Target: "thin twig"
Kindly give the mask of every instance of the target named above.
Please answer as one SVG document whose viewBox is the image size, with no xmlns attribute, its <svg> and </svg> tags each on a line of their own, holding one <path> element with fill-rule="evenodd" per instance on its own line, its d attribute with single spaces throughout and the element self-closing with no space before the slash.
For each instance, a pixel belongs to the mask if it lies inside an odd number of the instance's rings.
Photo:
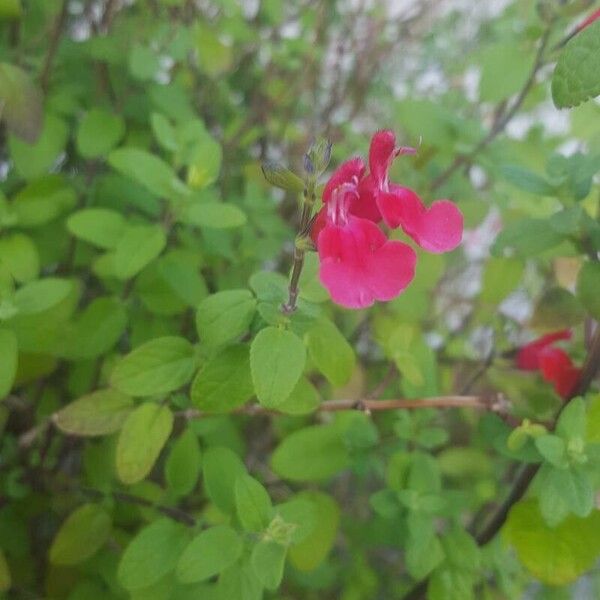
<svg viewBox="0 0 600 600">
<path fill-rule="evenodd" d="M 66 22 L 68 13 L 68 0 L 63 0 L 60 11 L 55 21 L 50 38 L 46 55 L 40 77 L 40 85 L 43 91 L 47 93 L 50 75 L 52 69 L 53 63 Z"/>
<path fill-rule="evenodd" d="M 544 55 L 552 29 L 552 23 L 550 23 L 542 36 L 533 65 L 528 77 L 515 100 L 507 111 L 500 117 L 496 121 L 488 133 L 476 146 L 470 153 L 457 156 L 450 166 L 437 176 L 431 183 L 430 190 L 435 191 L 440 187 L 458 170 L 462 167 L 471 164 L 474 158 L 496 138 L 499 134 L 503 132 L 508 124 L 513 118 L 521 107 L 535 83 L 536 77 L 540 69 L 544 64 Z"/>
</svg>

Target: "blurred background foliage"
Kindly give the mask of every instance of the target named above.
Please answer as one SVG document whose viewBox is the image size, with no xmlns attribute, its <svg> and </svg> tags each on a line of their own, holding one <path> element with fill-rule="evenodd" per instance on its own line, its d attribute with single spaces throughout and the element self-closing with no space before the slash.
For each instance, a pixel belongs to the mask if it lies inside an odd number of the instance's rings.
<svg viewBox="0 0 600 600">
<path fill-rule="evenodd" d="M 474 0 L 371 1 L 195 0 L 0 0 L 0 538 L 0 596 L 8 598 L 177 600 L 336 599 L 598 598 L 599 594 L 600 519 L 594 503 L 600 483 L 600 398 L 592 382 L 600 312 L 599 221 L 600 105 L 587 97 L 599 94 L 600 32 L 598 21 L 568 41 L 576 26 L 596 7 L 592 1 Z M 318 281 L 316 256 L 310 253 L 301 279 L 299 309 L 291 316 L 281 314 L 298 221 L 298 190 L 273 190 L 262 177 L 261 162 L 275 160 L 301 175 L 304 154 L 315 137 L 333 140 L 332 165 L 367 150 L 371 133 L 386 126 L 395 130 L 402 144 L 418 146 L 418 155 L 396 160 L 391 178 L 417 190 L 426 202 L 450 197 L 465 215 L 464 244 L 450 255 L 420 255 L 415 281 L 399 299 L 361 312 L 334 307 Z M 552 430 L 563 401 L 539 375 L 515 369 L 514 350 L 541 333 L 572 327 L 568 353 L 586 371 L 585 398 L 570 401 Z M 361 400 L 448 398 L 466 398 L 466 408 L 374 411 L 323 409 L 322 401 L 345 400 L 349 408 L 362 409 Z M 485 524 L 510 491 L 519 462 L 534 468 L 501 533 Z M 551 87 L 554 63 L 564 54 Z"/>
</svg>

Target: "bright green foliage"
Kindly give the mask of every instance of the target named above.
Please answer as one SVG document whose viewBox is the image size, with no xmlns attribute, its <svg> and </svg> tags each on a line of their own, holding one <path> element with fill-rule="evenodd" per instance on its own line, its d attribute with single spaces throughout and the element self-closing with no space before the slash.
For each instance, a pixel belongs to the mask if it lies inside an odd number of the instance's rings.
<svg viewBox="0 0 600 600">
<path fill-rule="evenodd" d="M 132 484 L 142 480 L 151 470 L 172 429 L 173 423 L 173 416 L 167 407 L 149 402 L 141 405 L 128 415 L 121 429 L 116 450 L 116 468 L 118 476 L 123 483 Z"/>
<path fill-rule="evenodd" d="M 84 561 L 95 554 L 105 543 L 111 531 L 111 521 L 109 515 L 100 506 L 93 504 L 85 504 L 72 512 L 62 525 L 56 535 L 50 548 L 49 557 L 52 563 L 60 565 L 73 565 Z"/>
<path fill-rule="evenodd" d="M 109 434 L 118 431 L 133 408 L 133 402 L 130 397 L 115 390 L 105 389 L 90 393 L 67 405 L 54 415 L 53 420 L 57 427 L 66 433 L 77 435 L 93 436 Z"/>
<path fill-rule="evenodd" d="M 571 107 L 576 106 L 583 102 L 600 94 L 600 23 L 597 21 L 587 27 L 570 41 L 561 53 L 552 78 L 552 95 L 555 105 L 559 108 Z"/>
<path fill-rule="evenodd" d="M 111 385 L 124 393 L 134 396 L 149 396 L 161 394 L 177 389 L 190 380 L 195 364 L 195 356 L 193 347 L 187 340 L 177 337 L 162 337 L 143 344 L 122 359 L 116 366 L 111 375 Z"/>
<path fill-rule="evenodd" d="M 234 529 L 226 525 L 222 525 L 205 530 L 193 539 L 185 549 L 178 562 L 176 571 L 177 579 L 183 583 L 192 583 L 206 580 L 220 573 L 237 560 L 243 549 L 242 541 Z"/>
<path fill-rule="evenodd" d="M 252 342 L 250 353 L 250 361 L 252 376 L 257 397 L 260 403 L 268 408 L 276 408 L 288 398 L 298 381 L 304 368 L 306 357 L 306 350 L 304 344 L 293 332 L 273 327 L 265 327 Z"/>
<path fill-rule="evenodd" d="M 523 564 L 538 578 L 545 583 L 552 585 L 563 585 L 575 580 L 579 575 L 588 569 L 595 560 L 600 549 L 600 513 L 595 511 L 586 518 L 570 517 L 556 527 L 552 528 L 545 524 L 535 501 L 523 501 L 515 506 L 510 515 L 504 533 L 507 539 L 515 548 Z"/>
<path fill-rule="evenodd" d="M 118 578 L 120 583 L 126 590 L 133 591 L 147 587 L 157 582 L 163 577 L 174 570 L 184 549 L 188 543 L 190 537 L 184 526 L 162 517 L 139 531 L 126 548 L 120 561 L 118 569 Z"/>
<path fill-rule="evenodd" d="M 0 0 L 0 597 L 63 600 L 403 600 L 415 585 L 431 600 L 556 599 L 597 588 L 600 469 L 600 404 L 595 324 L 600 318 L 600 106 L 590 98 L 598 93 L 598 22 L 576 30 L 591 9 L 589 1 L 507 0 L 492 11 L 486 2 L 422 2 L 414 12 L 393 2 L 321 3 L 159 0 L 84 2 Z M 342 203 L 366 210 L 365 197 L 336 197 L 321 213 L 323 187 L 343 160 L 368 154 L 370 133 L 393 128 L 397 146 L 417 149 L 390 162 L 389 182 L 414 190 L 426 206 L 444 197 L 456 203 L 464 218 L 463 242 L 454 251 L 440 254 L 419 248 L 417 231 L 378 224 L 393 243 L 408 243 L 418 255 L 415 277 L 400 296 L 359 311 L 338 307 L 320 280 L 322 257 L 314 224 L 335 217 L 340 236 L 346 231 Z M 543 334 L 570 329 L 531 371 L 518 369 L 518 347 Z M 551 380 L 571 360 L 570 376 L 586 368 L 575 399 L 561 397 Z M 506 498 L 518 497 L 506 524 L 493 516 Z M 533 475 L 512 497 L 515 473 Z M 556 105 L 574 107 L 561 115 L 548 101 L 552 92 Z"/>
</svg>

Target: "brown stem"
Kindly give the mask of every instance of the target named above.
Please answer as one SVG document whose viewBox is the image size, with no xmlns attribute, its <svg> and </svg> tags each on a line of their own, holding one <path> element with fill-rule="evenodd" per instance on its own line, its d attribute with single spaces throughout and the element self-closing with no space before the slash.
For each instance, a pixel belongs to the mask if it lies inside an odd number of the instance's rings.
<svg viewBox="0 0 600 600">
<path fill-rule="evenodd" d="M 55 21 L 50 38 L 47 52 L 45 58 L 40 77 L 40 85 L 43 91 L 47 93 L 50 75 L 52 69 L 53 63 L 66 22 L 68 13 L 68 0 L 63 0 L 60 11 Z"/>
<path fill-rule="evenodd" d="M 367 399 L 354 400 L 350 399 L 332 400 L 321 403 L 317 409 L 318 412 L 334 412 L 346 410 L 359 410 L 367 413 L 392 410 L 408 410 L 424 408 L 470 408 L 491 411 L 505 416 L 508 415 L 508 405 L 501 397 L 459 396 L 446 396 L 410 399 L 391 399 L 387 400 Z M 255 404 L 242 407 L 233 412 L 252 416 L 267 414 L 279 414 L 277 410 L 267 408 Z M 208 414 L 195 409 L 190 409 L 177 414 L 187 419 L 196 419 L 208 416 Z"/>
<path fill-rule="evenodd" d="M 538 72 L 544 63 L 544 55 L 552 29 L 553 21 L 549 25 L 542 36 L 532 68 L 527 79 L 516 98 L 508 110 L 501 116 L 496 121 L 488 133 L 469 154 L 459 155 L 455 159 L 448 167 L 433 180 L 430 187 L 431 191 L 435 191 L 440 187 L 458 170 L 464 166 L 470 165 L 474 158 L 496 138 L 499 134 L 503 132 L 508 124 L 513 118 L 521 107 L 533 86 Z"/>
</svg>

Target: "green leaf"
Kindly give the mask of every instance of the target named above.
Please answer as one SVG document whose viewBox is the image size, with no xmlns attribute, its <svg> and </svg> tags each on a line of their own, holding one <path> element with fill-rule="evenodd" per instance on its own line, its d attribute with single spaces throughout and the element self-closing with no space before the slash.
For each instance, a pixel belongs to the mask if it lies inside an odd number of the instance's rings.
<svg viewBox="0 0 600 600">
<path fill-rule="evenodd" d="M 198 257 L 195 253 L 182 250 L 172 250 L 159 259 L 157 266 L 158 272 L 164 281 L 168 284 L 171 289 L 186 305 L 194 307 L 208 295 L 206 284 L 199 271 L 200 267 Z"/>
<path fill-rule="evenodd" d="M 511 183 L 518 188 L 536 195 L 546 196 L 550 196 L 554 194 L 554 187 L 542 177 L 524 168 L 517 165 L 507 165 L 501 168 L 501 174 Z"/>
<path fill-rule="evenodd" d="M 219 600 L 262 600 L 263 596 L 263 587 L 249 564 L 247 565 L 236 563 L 229 568 L 222 572 L 219 578 L 218 587 Z M 188 600 L 195 600 L 191 598 Z"/>
<path fill-rule="evenodd" d="M 568 291 L 562 288 L 556 287 L 546 291 L 537 303 L 530 323 L 533 327 L 548 330 L 554 330 L 562 328 L 574 326 L 583 321 L 585 317 L 585 311 L 576 297 Z"/>
<path fill-rule="evenodd" d="M 16 216 L 18 224 L 22 227 L 38 227 L 46 224 L 54 219 L 61 213 L 76 205 L 76 196 L 74 191 L 63 178 L 57 175 L 49 175 L 34 180 L 17 193 L 12 202 L 12 208 Z"/>
<path fill-rule="evenodd" d="M 184 526 L 166 518 L 160 518 L 142 529 L 129 544 L 122 555 L 117 574 L 119 582 L 126 590 L 133 591 L 148 587 L 175 569 L 181 554 L 189 541 L 188 532 Z"/>
<path fill-rule="evenodd" d="M 261 167 L 265 179 L 272 185 L 281 189 L 298 194 L 303 192 L 305 185 L 302 179 L 285 167 L 277 163 L 271 162 L 264 162 Z"/>
<path fill-rule="evenodd" d="M 434 571 L 429 581 L 427 588 L 427 596 L 428 600 L 475 600 L 474 591 L 475 580 L 472 574 L 465 570 L 443 566 Z"/>
<path fill-rule="evenodd" d="M 85 504 L 74 511 L 64 522 L 56 534 L 49 551 L 49 558 L 52 563 L 58 565 L 73 565 L 83 562 L 92 556 L 104 545 L 111 531 L 111 519 L 104 509 L 95 504 Z"/>
<path fill-rule="evenodd" d="M 9 568 L 3 551 L 0 548 L 0 592 L 8 591 L 11 586 L 11 576 Z"/>
<path fill-rule="evenodd" d="M 201 71 L 213 78 L 226 73 L 229 69 L 234 58 L 234 51 L 231 45 L 227 45 L 220 39 L 217 31 L 199 23 L 195 29 L 194 35 L 197 52 L 198 61 Z"/>
<path fill-rule="evenodd" d="M 524 270 L 524 265 L 522 261 L 516 259 L 506 258 L 492 258 L 487 261 L 483 275 L 481 298 L 482 301 L 494 305 L 498 304 L 516 288 L 520 281 Z"/>
<path fill-rule="evenodd" d="M 68 325 L 64 332 L 64 339 L 61 345 L 60 354 L 68 359 L 75 360 L 96 358 L 113 348 L 124 332 L 127 324 L 127 314 L 123 303 L 115 298 L 96 298 L 91 302 L 72 324 Z"/>
<path fill-rule="evenodd" d="M 134 78 L 143 81 L 153 80 L 160 68 L 160 60 L 158 54 L 151 48 L 137 43 L 132 46 L 129 54 L 129 58 L 128 62 L 130 71 Z"/>
<path fill-rule="evenodd" d="M 235 500 L 238 519 L 246 531 L 255 532 L 259 532 L 266 528 L 272 518 L 273 509 L 271 500 L 268 493 L 262 484 L 251 476 L 246 474 L 242 474 L 236 479 L 235 486 Z"/>
<path fill-rule="evenodd" d="M 596 262 L 585 262 L 579 273 L 577 284 L 577 295 L 582 304 L 593 318 L 600 320 L 600 263 Z"/>
<path fill-rule="evenodd" d="M 78 150 L 82 157 L 89 159 L 105 156 L 116 146 L 121 139 L 125 131 L 125 124 L 122 117 L 102 109 L 94 108 L 87 112 L 80 121 L 76 136 L 76 141 Z"/>
<path fill-rule="evenodd" d="M 166 244 L 166 237 L 162 228 L 157 225 L 135 225 L 127 228 L 115 247 L 114 256 L 114 273 L 117 278 L 124 280 L 133 277 L 160 255 Z"/>
<path fill-rule="evenodd" d="M 185 549 L 178 562 L 176 572 L 178 580 L 183 583 L 193 583 L 206 580 L 222 572 L 235 562 L 242 553 L 243 543 L 236 531 L 227 525 L 220 525 L 206 530 L 195 537 Z"/>
<path fill-rule="evenodd" d="M 271 462 L 273 470 L 283 478 L 295 481 L 316 481 L 329 478 L 350 465 L 350 456 L 342 434 L 335 424 L 308 426 L 285 437 L 272 455 Z"/>
<path fill-rule="evenodd" d="M 14 298 L 14 303 L 20 314 L 29 315 L 43 312 L 55 306 L 67 297 L 72 290 L 72 284 L 69 280 L 48 277 L 48 278 L 33 281 L 26 284 L 16 291 Z"/>
<path fill-rule="evenodd" d="M 313 571 L 324 561 L 334 545 L 340 521 L 340 509 L 334 499 L 326 494 L 316 491 L 305 491 L 296 496 L 297 500 L 308 501 L 312 506 L 313 528 L 299 543 L 292 544 L 289 551 L 289 558 L 292 565 L 300 571 Z"/>
<path fill-rule="evenodd" d="M 282 581 L 287 550 L 284 546 L 276 542 L 267 540 L 261 540 L 254 546 L 251 557 L 251 562 L 254 572 L 261 583 L 269 590 L 273 590 L 277 589 Z"/>
<path fill-rule="evenodd" d="M 151 118 L 151 125 L 154 136 L 160 145 L 165 149 L 171 152 L 176 152 L 179 147 L 177 136 L 177 132 L 167 117 L 160 113 L 152 113 Z"/>
<path fill-rule="evenodd" d="M 134 406 L 130 397 L 111 389 L 96 391 L 81 397 L 63 408 L 53 415 L 53 422 L 63 432 L 74 435 L 91 436 L 106 435 L 120 430 L 127 417 L 131 412 Z"/>
<path fill-rule="evenodd" d="M 111 152 L 108 158 L 108 162 L 115 170 L 139 183 L 155 195 L 168 199 L 189 195 L 190 190 L 177 176 L 171 167 L 160 158 L 143 150 L 132 147 L 123 147 Z"/>
<path fill-rule="evenodd" d="M 568 465 L 565 442 L 558 436 L 551 434 L 543 434 L 537 437 L 536 437 L 534 441 L 537 448 L 546 461 L 558 468 L 566 468 Z"/>
<path fill-rule="evenodd" d="M 13 331 L 0 328 L 0 356 L 3 358 L 0 362 L 0 399 L 5 398 L 12 388 L 17 371 L 18 357 L 18 348 L 17 339 Z"/>
<path fill-rule="evenodd" d="M 254 394 L 250 368 L 249 349 L 248 345 L 236 344 L 225 349 L 214 357 L 202 367 L 193 382 L 190 394 L 192 403 L 203 411 L 211 413 L 227 413 L 247 402 Z"/>
<path fill-rule="evenodd" d="M 292 332 L 274 327 L 267 327 L 260 331 L 251 344 L 250 359 L 253 380 L 256 394 L 260 403 L 269 408 L 275 408 L 288 398 L 298 381 L 304 369 L 306 358 L 306 349 L 301 340 Z"/>
<path fill-rule="evenodd" d="M 67 221 L 67 228 L 72 235 L 91 244 L 104 249 L 111 249 L 115 247 L 124 234 L 126 223 L 124 217 L 119 213 L 112 210 L 101 208 L 89 208 L 77 211 L 70 216 Z"/>
<path fill-rule="evenodd" d="M 600 443 L 600 393 L 592 396 L 588 407 L 587 414 L 586 433 L 585 438 L 588 443 L 595 444 Z"/>
<path fill-rule="evenodd" d="M 517 256 L 524 258 L 536 256 L 543 252 L 560 244 L 563 240 L 564 236 L 548 226 L 548 221 L 541 219 L 525 218 L 506 226 L 497 238 L 492 248 L 494 256 L 499 256 L 508 249 L 512 249 Z"/>
<path fill-rule="evenodd" d="M 406 557 L 407 569 L 411 576 L 416 579 L 422 579 L 440 564 L 444 558 L 444 552 L 440 541 L 436 534 L 434 523 L 431 516 L 423 513 L 414 513 L 410 512 L 407 520 L 408 530 L 408 536 L 406 542 Z"/>
<path fill-rule="evenodd" d="M 295 415 L 303 415 L 308 414 L 316 410 L 320 403 L 320 397 L 316 388 L 306 377 L 302 376 L 287 399 L 277 407 L 278 411 L 286 414 Z"/>
<path fill-rule="evenodd" d="M 245 213 L 239 208 L 233 204 L 229 204 L 215 201 L 196 201 L 187 206 L 181 218 L 183 222 L 201 227 L 220 229 L 224 229 L 237 228 L 243 226 L 247 220 Z"/>
<path fill-rule="evenodd" d="M 525 82 L 531 67 L 531 61 L 530 54 L 524 52 L 523 48 L 514 40 L 496 43 L 488 46 L 482 51 L 480 59 L 481 69 L 481 77 L 479 85 L 480 99 L 486 102 L 496 102 L 508 98 L 519 91 Z"/>
<path fill-rule="evenodd" d="M 356 360 L 353 348 L 333 323 L 325 319 L 320 319 L 308 332 L 306 337 L 309 355 L 318 370 L 336 387 L 340 387 L 348 382 L 354 370 Z"/>
<path fill-rule="evenodd" d="M 570 401 L 562 410 L 556 427 L 556 433 L 566 441 L 575 440 L 583 440 L 586 433 L 586 424 L 587 420 L 585 403 L 582 397 L 578 397 Z"/>
<path fill-rule="evenodd" d="M 2 62 L 0 66 L 0 104 L 2 108 L 0 116 L 6 123 L 9 131 L 26 142 L 31 144 L 35 142 L 40 134 L 42 126 L 43 111 L 43 96 L 41 91 L 33 82 L 26 72 L 16 66 Z M 17 0 L 14 4 L 20 7 Z"/>
<path fill-rule="evenodd" d="M 256 311 L 256 300 L 249 290 L 240 289 L 219 292 L 208 297 L 202 301 L 198 307 L 196 315 L 196 326 L 200 340 L 209 346 L 215 347 L 237 338 L 247 331 Z"/>
<path fill-rule="evenodd" d="M 223 447 L 211 447 L 204 453 L 203 464 L 204 486 L 209 498 L 220 510 L 227 514 L 234 514 L 236 509 L 235 490 L 235 483 L 238 477 L 246 473 L 245 466 L 237 455 L 230 449 Z"/>
<path fill-rule="evenodd" d="M 48 172 L 65 148 L 68 136 L 68 129 L 64 121 L 52 115 L 46 115 L 40 135 L 34 143 L 30 144 L 15 137 L 9 137 L 9 143 L 10 153 L 17 171 L 23 178 L 29 180 L 40 176 Z"/>
<path fill-rule="evenodd" d="M 600 511 L 595 511 L 586 518 L 569 517 L 557 527 L 551 528 L 544 522 L 536 501 L 526 500 L 515 505 L 511 511 L 503 531 L 508 542 L 514 546 L 520 560 L 531 573 L 542 582 L 551 585 L 565 585 L 575 580 L 595 563 L 600 553 Z"/>
<path fill-rule="evenodd" d="M 165 465 L 165 477 L 170 490 L 178 496 L 185 496 L 191 492 L 195 488 L 199 475 L 202 463 L 200 446 L 196 435 L 191 428 L 187 428 L 172 445 L 170 452 Z"/>
<path fill-rule="evenodd" d="M 164 394 L 182 387 L 190 380 L 195 366 L 195 353 L 193 347 L 185 338 L 170 336 L 153 339 L 140 346 L 124 357 L 115 367 L 110 377 L 111 385 L 124 393 L 134 396 L 150 396 Z"/>
<path fill-rule="evenodd" d="M 578 33 L 567 43 L 558 60 L 552 79 L 552 95 L 555 106 L 561 108 L 576 106 L 600 94 L 600 21 L 596 21 Z"/>
<path fill-rule="evenodd" d="M 40 269 L 40 263 L 37 249 L 31 238 L 26 235 L 19 233 L 6 235 L 6 236 L 0 239 L 0 262 L 5 265 L 12 276 L 17 282 L 22 283 L 32 280 L 38 277 Z"/>
<path fill-rule="evenodd" d="M 130 413 L 122 427 L 119 435 L 116 452 L 116 461 L 117 473 L 121 481 L 126 484 L 133 484 L 145 478 L 151 470 L 171 432 L 173 424 L 173 415 L 167 407 L 149 403 L 140 406 Z"/>
</svg>

